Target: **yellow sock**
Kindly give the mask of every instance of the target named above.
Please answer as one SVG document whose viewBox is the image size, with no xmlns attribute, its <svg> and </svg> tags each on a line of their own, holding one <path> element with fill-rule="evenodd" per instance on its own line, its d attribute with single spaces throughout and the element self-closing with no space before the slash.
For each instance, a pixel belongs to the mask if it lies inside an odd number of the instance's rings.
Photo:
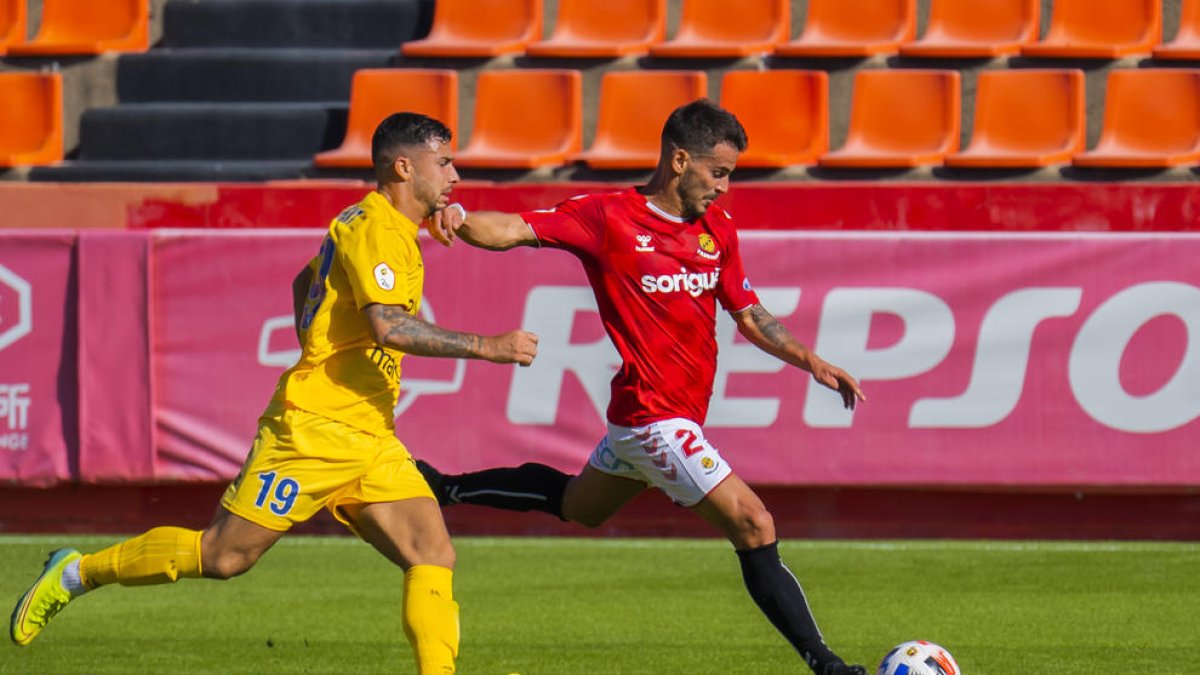
<svg viewBox="0 0 1200 675">
<path fill-rule="evenodd" d="M 403 620 L 405 632 L 414 649 L 419 675 L 452 675 L 455 671 L 455 659 L 458 653 L 459 639 L 459 608 L 452 595 L 452 569 L 430 565 L 415 565 L 405 573 Z"/>
<path fill-rule="evenodd" d="M 161 584 L 175 582 L 179 577 L 199 578 L 201 574 L 200 544 L 201 532 L 177 527 L 158 527 L 94 554 L 84 555 L 80 561 L 80 577 L 85 587 L 91 589 L 114 583 L 130 586 Z"/>
</svg>

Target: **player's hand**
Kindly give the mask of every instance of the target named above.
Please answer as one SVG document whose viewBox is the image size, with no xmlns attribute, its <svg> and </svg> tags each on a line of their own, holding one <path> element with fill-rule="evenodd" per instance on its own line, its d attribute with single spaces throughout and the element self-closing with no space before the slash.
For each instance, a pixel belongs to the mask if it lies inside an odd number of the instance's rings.
<svg viewBox="0 0 1200 675">
<path fill-rule="evenodd" d="M 810 363 L 813 378 L 819 383 L 837 392 L 841 395 L 844 407 L 849 410 L 854 410 L 858 401 L 866 401 L 866 398 L 856 380 L 843 370 L 826 362 L 813 354 Z"/>
<path fill-rule="evenodd" d="M 485 338 L 485 358 L 490 361 L 498 363 L 516 363 L 522 366 L 527 366 L 531 365 L 537 354 L 538 337 L 534 334 L 523 330 L 517 330 L 500 335 Z"/>
<path fill-rule="evenodd" d="M 457 237 L 457 230 L 463 223 L 465 219 L 465 210 L 459 203 L 455 203 L 438 210 L 432 215 L 426 219 L 424 224 L 427 230 L 434 239 L 445 246 L 450 247 Z"/>
</svg>

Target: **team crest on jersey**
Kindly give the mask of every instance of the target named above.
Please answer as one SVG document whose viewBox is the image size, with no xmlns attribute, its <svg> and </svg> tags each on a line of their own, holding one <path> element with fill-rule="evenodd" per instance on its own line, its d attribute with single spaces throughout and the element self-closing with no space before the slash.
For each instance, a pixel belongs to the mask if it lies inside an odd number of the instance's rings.
<svg viewBox="0 0 1200 675">
<path fill-rule="evenodd" d="M 715 242 L 710 234 L 704 233 L 699 234 L 699 243 L 698 254 L 702 257 L 711 260 L 715 260 L 719 259 L 719 253 L 717 250 Z"/>
<path fill-rule="evenodd" d="M 642 252 L 654 252 L 655 248 L 653 245 L 653 239 L 651 235 L 647 234 L 636 234 L 637 245 L 635 247 L 635 251 Z"/>
<path fill-rule="evenodd" d="M 396 281 L 394 272 L 387 264 L 380 262 L 374 269 L 374 274 L 377 285 L 382 289 L 386 291 L 394 290 Z"/>
</svg>

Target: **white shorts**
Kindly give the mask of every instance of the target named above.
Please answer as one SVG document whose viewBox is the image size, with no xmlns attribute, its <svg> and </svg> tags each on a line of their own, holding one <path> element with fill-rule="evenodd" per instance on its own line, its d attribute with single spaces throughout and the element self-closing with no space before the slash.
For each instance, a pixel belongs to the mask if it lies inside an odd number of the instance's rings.
<svg viewBox="0 0 1200 675">
<path fill-rule="evenodd" d="M 728 464 L 706 439 L 700 426 L 693 421 L 681 418 L 672 418 L 633 428 L 608 424 L 608 434 L 598 443 L 589 460 L 589 465 L 606 474 L 639 480 L 660 489 L 679 505 L 690 507 L 698 503 L 733 472 Z"/>
</svg>

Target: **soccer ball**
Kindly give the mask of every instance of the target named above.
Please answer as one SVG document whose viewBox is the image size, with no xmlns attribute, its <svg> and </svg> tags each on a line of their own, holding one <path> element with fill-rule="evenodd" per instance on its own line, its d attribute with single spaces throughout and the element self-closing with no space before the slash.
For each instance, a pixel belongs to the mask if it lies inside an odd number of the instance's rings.
<svg viewBox="0 0 1200 675">
<path fill-rule="evenodd" d="M 876 675 L 961 675 L 961 670 L 953 657 L 942 646 L 926 641 L 910 641 L 898 645 L 885 656 L 877 668 Z"/>
</svg>

